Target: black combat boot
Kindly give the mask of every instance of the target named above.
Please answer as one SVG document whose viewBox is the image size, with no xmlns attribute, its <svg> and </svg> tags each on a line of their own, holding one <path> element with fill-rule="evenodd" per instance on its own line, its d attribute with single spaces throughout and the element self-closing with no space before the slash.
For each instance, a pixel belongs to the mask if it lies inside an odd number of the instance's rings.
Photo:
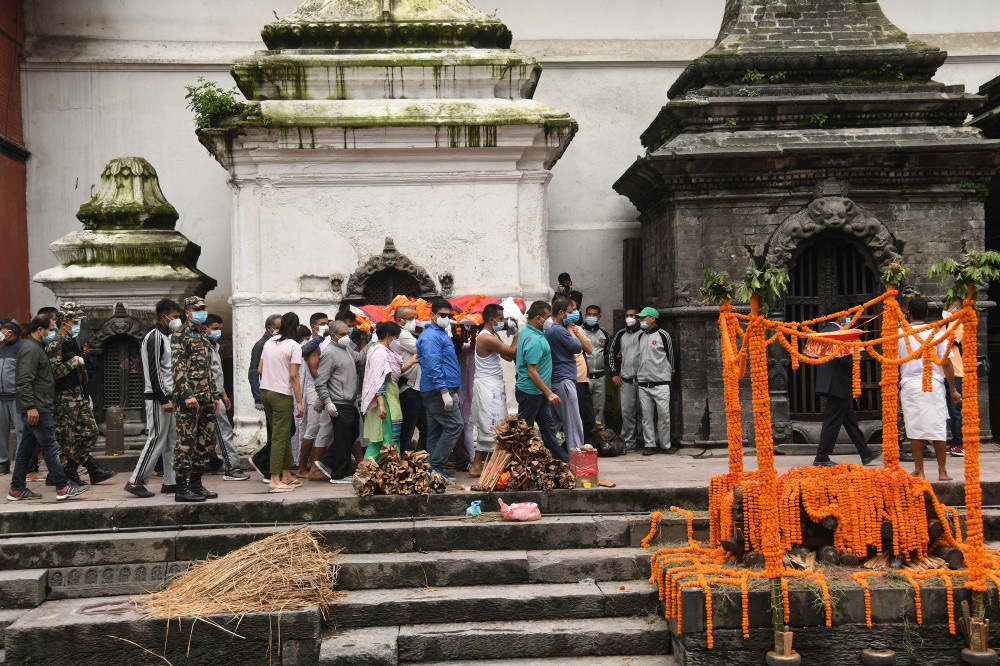
<svg viewBox="0 0 1000 666">
<path fill-rule="evenodd" d="M 201 479 L 202 475 L 201 471 L 190 475 L 190 481 L 189 486 L 191 491 L 206 499 L 216 499 L 218 494 L 210 491 L 203 487 Z"/>
<path fill-rule="evenodd" d="M 118 472 L 104 468 L 92 457 L 88 457 L 85 463 L 85 467 L 89 475 L 91 485 L 95 485 L 116 476 Z"/>
<path fill-rule="evenodd" d="M 85 486 L 89 484 L 81 479 L 78 473 L 78 463 L 76 463 L 69 461 L 63 467 L 64 474 L 70 482 L 78 485 Z M 51 474 L 52 473 L 47 474 L 45 482 L 47 486 L 56 486 Z"/>
<path fill-rule="evenodd" d="M 176 490 L 174 494 L 175 502 L 205 502 L 205 497 L 193 491 L 189 486 L 189 482 L 187 477 L 177 476 Z"/>
</svg>

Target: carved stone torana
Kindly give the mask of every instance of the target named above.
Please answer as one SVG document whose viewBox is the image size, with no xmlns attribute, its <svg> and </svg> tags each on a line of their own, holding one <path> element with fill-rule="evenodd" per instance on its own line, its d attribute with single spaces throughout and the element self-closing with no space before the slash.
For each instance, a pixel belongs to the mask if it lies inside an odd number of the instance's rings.
<svg viewBox="0 0 1000 666">
<path fill-rule="evenodd" d="M 401 272 L 411 277 L 417 282 L 421 295 L 431 295 L 437 293 L 437 289 L 433 279 L 422 267 L 416 265 L 406 256 L 398 252 L 391 237 L 387 237 L 382 254 L 374 256 L 367 260 L 364 265 L 354 272 L 348 280 L 346 291 L 346 298 L 356 298 L 363 297 L 366 284 L 371 277 L 384 270 L 393 269 Z"/>
<path fill-rule="evenodd" d="M 805 240 L 828 231 L 839 231 L 862 240 L 870 250 L 880 272 L 888 268 L 899 253 L 892 235 L 885 226 L 869 213 L 846 197 L 821 197 L 816 199 L 805 208 L 784 220 L 774 232 L 769 240 L 766 260 L 773 267 L 787 272 L 797 249 L 801 248 Z"/>
<path fill-rule="evenodd" d="M 86 341 L 90 355 L 99 356 L 103 354 L 105 343 L 110 339 L 119 335 L 126 335 L 141 344 L 143 338 L 150 328 L 145 323 L 130 315 L 122 303 L 117 303 L 111 318 L 107 319 L 101 327 Z"/>
</svg>

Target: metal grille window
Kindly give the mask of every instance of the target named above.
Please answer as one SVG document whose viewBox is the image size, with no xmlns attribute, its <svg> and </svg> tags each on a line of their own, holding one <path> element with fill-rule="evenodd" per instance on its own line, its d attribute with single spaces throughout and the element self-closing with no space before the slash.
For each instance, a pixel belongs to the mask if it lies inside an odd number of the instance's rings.
<svg viewBox="0 0 1000 666">
<path fill-rule="evenodd" d="M 880 289 L 876 271 L 866 251 L 845 237 L 838 235 L 830 235 L 815 238 L 799 253 L 790 272 L 789 292 L 785 300 L 785 320 L 798 321 L 811 319 L 871 300 L 879 294 Z M 820 420 L 822 416 L 822 403 L 815 391 L 816 365 L 801 364 L 798 370 L 789 372 L 789 395 L 791 418 L 799 420 Z M 878 363 L 863 353 L 861 363 L 862 393 L 856 404 L 859 419 L 876 419 L 880 417 L 881 399 L 879 386 L 880 374 Z M 882 313 L 880 305 L 866 311 L 859 323 Z M 863 327 L 867 330 L 881 331 L 880 318 Z"/>
<path fill-rule="evenodd" d="M 403 295 L 412 298 L 418 298 L 421 293 L 416 279 L 401 271 L 391 268 L 387 268 L 376 273 L 367 280 L 362 294 L 367 304 L 385 305 L 389 303 L 398 295 Z"/>
<path fill-rule="evenodd" d="M 106 343 L 102 361 L 103 407 L 118 406 L 124 409 L 143 409 L 143 394 L 144 384 L 139 346 L 134 339 L 124 336 L 116 336 Z"/>
</svg>

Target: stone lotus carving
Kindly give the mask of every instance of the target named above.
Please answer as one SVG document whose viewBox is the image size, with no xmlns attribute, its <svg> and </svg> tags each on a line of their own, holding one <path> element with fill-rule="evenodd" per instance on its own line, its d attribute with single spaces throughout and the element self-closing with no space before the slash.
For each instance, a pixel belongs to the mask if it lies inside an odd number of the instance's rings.
<svg viewBox="0 0 1000 666">
<path fill-rule="evenodd" d="M 398 252 L 391 237 L 386 237 L 382 254 L 371 257 L 358 269 L 349 278 L 346 289 L 346 298 L 362 298 L 368 280 L 380 272 L 387 269 L 394 269 L 412 277 L 417 283 L 422 296 L 434 295 L 437 291 L 433 278 L 421 267 L 416 265 L 406 256 Z"/>
<path fill-rule="evenodd" d="M 77 216 L 86 229 L 173 229 L 179 216 L 175 208 L 167 201 L 160 188 L 156 171 L 148 161 L 140 157 L 119 157 L 108 162 L 101 174 L 101 184 L 96 194 L 79 208 Z"/>
<path fill-rule="evenodd" d="M 820 196 L 803 209 L 784 220 L 773 233 L 768 243 L 766 259 L 769 264 L 778 269 L 787 271 L 796 252 L 805 240 L 827 231 L 838 231 L 862 240 L 868 248 L 880 272 L 885 270 L 899 253 L 892 235 L 880 221 L 848 198 L 837 196 Z"/>
</svg>

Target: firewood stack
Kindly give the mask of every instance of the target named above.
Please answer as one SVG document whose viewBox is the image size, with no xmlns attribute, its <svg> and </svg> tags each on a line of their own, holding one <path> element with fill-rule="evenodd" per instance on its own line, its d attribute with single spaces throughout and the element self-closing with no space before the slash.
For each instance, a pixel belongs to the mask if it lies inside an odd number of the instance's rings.
<svg viewBox="0 0 1000 666">
<path fill-rule="evenodd" d="M 609 428 L 598 427 L 586 437 L 585 442 L 597 449 L 599 456 L 604 457 L 612 457 L 624 455 L 626 451 L 626 444 L 624 438 L 613 430 Z"/>
<path fill-rule="evenodd" d="M 489 492 L 499 488 L 510 491 L 523 490 L 550 490 L 556 488 L 575 488 L 575 478 L 567 463 L 554 460 L 535 430 L 515 416 L 508 416 L 494 429 L 494 439 L 498 444 L 486 461 L 478 489 Z"/>
<path fill-rule="evenodd" d="M 400 458 L 395 444 L 384 444 L 381 450 L 377 461 L 373 458 L 367 458 L 358 465 L 352 483 L 359 496 L 367 496 L 377 494 L 402 494 L 400 495 L 439 493 L 445 492 L 446 483 L 439 473 L 432 472 L 426 451 L 408 451 Z"/>
</svg>

